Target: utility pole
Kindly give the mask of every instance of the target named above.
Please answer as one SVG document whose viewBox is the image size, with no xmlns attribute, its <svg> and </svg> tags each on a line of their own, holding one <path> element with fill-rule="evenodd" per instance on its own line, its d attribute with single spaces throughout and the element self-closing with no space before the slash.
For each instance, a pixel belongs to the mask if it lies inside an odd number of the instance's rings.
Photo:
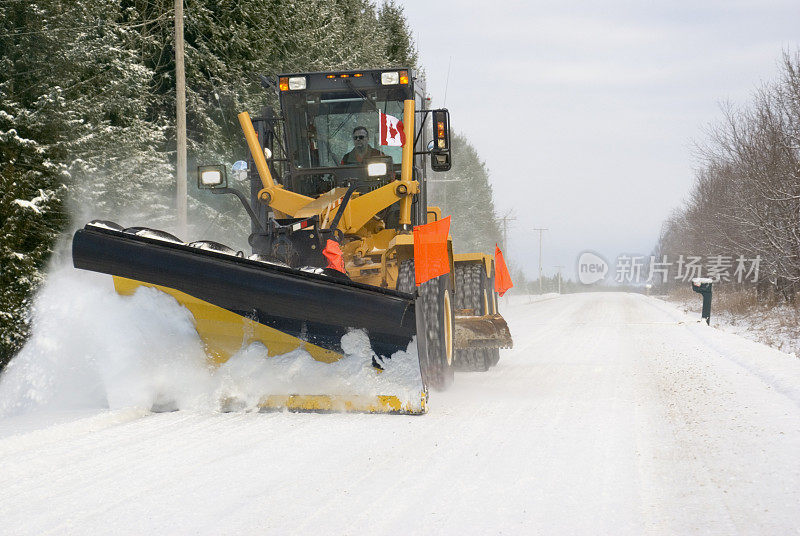
<svg viewBox="0 0 800 536">
<path fill-rule="evenodd" d="M 539 279 L 540 295 L 543 291 L 542 284 L 542 234 L 545 231 L 550 230 L 546 228 L 533 228 L 532 230 L 539 232 Z"/>
<path fill-rule="evenodd" d="M 558 272 L 558 294 L 561 294 L 561 270 L 565 267 L 562 265 L 556 265 L 555 268 L 557 268 Z"/>
<path fill-rule="evenodd" d="M 502 240 L 503 246 L 502 250 L 507 251 L 507 237 L 508 221 L 515 221 L 517 218 L 513 214 L 514 209 L 512 208 L 501 218 L 503 227 L 503 235 Z"/>
<path fill-rule="evenodd" d="M 184 57 L 183 1 L 183 0 L 175 0 L 174 14 L 175 18 L 175 51 L 176 97 L 176 132 L 177 136 L 176 175 L 176 202 L 178 235 L 186 239 L 187 229 L 187 155 L 186 122 L 185 76 Z"/>
</svg>

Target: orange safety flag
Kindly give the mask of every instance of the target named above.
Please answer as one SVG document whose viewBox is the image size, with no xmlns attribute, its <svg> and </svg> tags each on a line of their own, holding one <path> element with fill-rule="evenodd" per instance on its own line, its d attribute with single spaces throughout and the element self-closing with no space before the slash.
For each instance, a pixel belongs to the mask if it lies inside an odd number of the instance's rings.
<svg viewBox="0 0 800 536">
<path fill-rule="evenodd" d="M 329 238 L 323 251 L 323 255 L 327 258 L 328 262 L 327 268 L 337 270 L 343 273 L 346 273 L 341 249 L 339 243 Z"/>
<path fill-rule="evenodd" d="M 495 276 L 494 287 L 496 292 L 502 297 L 506 291 L 513 287 L 513 284 L 502 253 L 496 243 L 495 258 Z"/>
<path fill-rule="evenodd" d="M 417 286 L 431 279 L 450 272 L 450 265 L 447 246 L 450 224 L 450 216 L 437 221 L 414 227 L 413 232 L 414 244 L 415 278 Z"/>
</svg>

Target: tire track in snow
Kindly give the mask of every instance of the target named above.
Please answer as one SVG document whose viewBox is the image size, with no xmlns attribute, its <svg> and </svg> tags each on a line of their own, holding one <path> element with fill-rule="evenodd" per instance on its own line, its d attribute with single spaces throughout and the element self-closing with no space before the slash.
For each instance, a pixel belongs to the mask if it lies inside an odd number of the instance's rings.
<svg viewBox="0 0 800 536">
<path fill-rule="evenodd" d="M 502 352 L 498 366 L 483 374 L 458 374 L 452 391 L 433 394 L 427 416 L 175 413 L 154 415 L 103 429 L 38 440 L 21 436 L 6 445 L 11 455 L 0 458 L 8 471 L 0 471 L 0 519 L 17 534 L 78 532 L 135 534 L 159 532 L 213 534 L 326 532 L 335 534 L 374 533 L 545 533 L 549 534 L 786 533 L 796 528 L 800 488 L 798 412 L 791 401 L 693 335 L 691 330 L 641 296 L 591 294 L 568 296 L 506 308 L 516 348 Z M 772 353 L 755 344 L 746 347 L 722 334 L 713 342 L 742 356 L 743 348 L 754 348 L 748 360 L 772 364 Z"/>
<path fill-rule="evenodd" d="M 132 467 L 126 471 L 122 469 L 99 471 L 109 477 L 102 484 L 110 486 L 116 481 L 133 481 L 139 484 L 138 488 L 120 490 L 113 500 L 104 502 L 103 506 L 85 514 L 82 519 L 83 523 L 90 522 L 106 513 L 129 504 L 145 504 L 154 502 L 151 496 L 162 497 L 167 500 L 198 495 L 208 497 L 208 491 L 225 487 L 224 477 L 217 472 L 228 465 L 230 461 L 242 456 L 250 458 L 269 442 L 269 436 L 263 435 L 279 414 L 182 415 L 178 414 L 163 414 L 164 424 L 170 431 L 166 433 L 157 432 L 145 438 L 140 438 L 138 468 Z M 296 434 L 307 435 L 306 428 L 313 425 L 307 421 L 302 423 L 290 422 L 290 431 L 281 433 L 280 441 L 291 441 L 291 436 Z M 179 511 L 174 517 L 189 522 L 198 515 L 206 519 L 206 525 L 210 527 L 216 524 L 215 517 L 203 512 Z M 170 469 L 156 474 L 144 470 L 144 479 L 136 473 L 142 472 L 142 466 L 164 467 L 165 461 Z M 185 448 L 166 451 L 164 445 L 178 445 Z M 206 499 L 205 506 L 214 508 L 214 501 Z M 228 489 L 233 497 L 242 489 Z M 208 474 L 203 474 L 206 466 L 213 468 Z M 137 516 L 131 516 L 134 523 Z M 142 514 L 147 512 L 143 507 Z"/>
<path fill-rule="evenodd" d="M 138 408 L 125 409 L 105 412 L 100 414 L 70 422 L 56 425 L 22 434 L 11 435 L 0 439 L 0 459 L 22 452 L 43 446 L 49 443 L 61 442 L 90 433 L 97 432 L 110 427 L 126 423 L 150 415 L 149 411 Z"/>
</svg>

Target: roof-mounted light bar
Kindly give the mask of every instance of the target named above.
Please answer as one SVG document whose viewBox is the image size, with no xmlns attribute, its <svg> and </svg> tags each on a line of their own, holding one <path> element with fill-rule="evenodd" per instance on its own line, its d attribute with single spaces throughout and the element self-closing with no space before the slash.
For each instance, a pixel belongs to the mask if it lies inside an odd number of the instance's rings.
<svg viewBox="0 0 800 536">
<path fill-rule="evenodd" d="M 297 91 L 307 89 L 308 80 L 306 76 L 293 76 L 289 77 L 279 77 L 279 87 L 280 91 Z M 381 81 L 382 85 L 405 85 L 409 84 L 410 78 L 407 70 L 401 71 L 387 71 L 381 73 Z M 331 73 L 324 76 L 329 80 L 355 78 L 361 78 L 365 76 L 364 73 Z"/>
<path fill-rule="evenodd" d="M 364 76 L 363 73 L 356 73 L 352 74 L 348 73 L 343 73 L 338 75 L 334 74 L 330 74 L 326 75 L 327 80 L 328 79 L 344 78 L 348 78 L 352 77 L 355 78 L 359 78 Z"/>
</svg>

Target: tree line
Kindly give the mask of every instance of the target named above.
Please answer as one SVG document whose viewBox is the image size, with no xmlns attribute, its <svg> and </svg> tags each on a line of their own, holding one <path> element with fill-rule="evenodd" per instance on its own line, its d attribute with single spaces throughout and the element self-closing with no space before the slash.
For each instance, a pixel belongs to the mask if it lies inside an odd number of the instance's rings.
<svg viewBox="0 0 800 536">
<path fill-rule="evenodd" d="M 800 288 L 800 51 L 783 53 L 777 79 L 761 87 L 746 104 L 739 106 L 729 104 L 723 107 L 723 118 L 708 130 L 708 139 L 697 147 L 702 160 L 687 200 L 665 221 L 654 255 L 656 262 L 691 257 L 706 271 L 698 274 L 741 288 L 754 288 L 762 300 L 778 298 L 792 301 Z M 675 284 L 679 267 L 672 264 L 666 283 Z"/>
<path fill-rule="evenodd" d="M 28 335 L 32 296 L 44 280 L 49 259 L 60 238 L 92 218 L 109 219 L 128 226 L 142 224 L 171 231 L 174 221 L 176 133 L 175 121 L 174 0 L 2 0 L 0 8 L 0 194 L 0 368 L 22 347 Z M 277 98 L 260 86 L 258 75 L 308 71 L 420 66 L 410 27 L 401 7 L 392 0 L 203 0 L 184 0 L 184 15 L 189 169 L 202 162 L 232 162 L 245 156 L 247 150 L 235 117 L 242 109 L 257 113 L 265 106 L 277 104 Z M 189 222 L 202 237 L 233 244 L 246 238 L 249 224 L 235 200 L 199 191 L 189 177 Z M 476 168 L 479 181 L 489 179 Z M 487 186 L 478 186 L 485 196 Z"/>
<path fill-rule="evenodd" d="M 453 166 L 449 172 L 429 174 L 428 184 L 429 204 L 441 207 L 443 216 L 452 215 L 450 232 L 455 253 L 468 253 L 477 252 L 494 254 L 495 244 L 502 244 L 499 220 L 495 208 L 489 170 L 475 148 L 463 134 L 453 133 L 451 139 Z"/>
<path fill-rule="evenodd" d="M 175 116 L 174 35 L 173 0 L 3 0 L 0 9 L 0 197 L 0 367 L 26 341 L 32 294 L 44 279 L 47 262 L 58 239 L 71 227 L 93 218 L 111 219 L 127 225 L 142 224 L 168 229 L 173 223 L 174 206 Z M 272 98 L 259 86 L 258 75 L 295 71 L 417 65 L 417 56 L 402 8 L 390 0 L 378 5 L 370 0 L 185 0 L 185 40 L 188 148 L 190 162 L 229 162 L 245 154 L 235 115 L 242 110 L 260 110 Z M 205 222 L 223 219 L 236 208 L 231 201 L 210 197 L 192 187 L 190 179 L 189 221 Z"/>
</svg>

